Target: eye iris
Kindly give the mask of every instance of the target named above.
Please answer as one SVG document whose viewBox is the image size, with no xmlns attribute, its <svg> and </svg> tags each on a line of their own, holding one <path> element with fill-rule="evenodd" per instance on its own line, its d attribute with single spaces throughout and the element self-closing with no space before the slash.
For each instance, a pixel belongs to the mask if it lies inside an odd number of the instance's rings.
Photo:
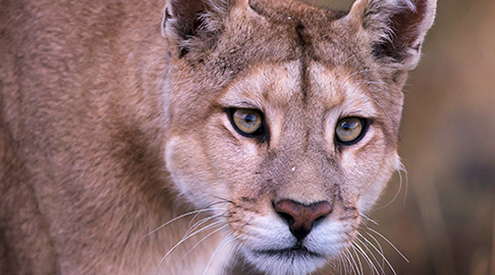
<svg viewBox="0 0 495 275">
<path fill-rule="evenodd" d="M 363 129 L 363 123 L 361 119 L 359 118 L 352 117 L 350 118 L 345 118 L 341 120 L 340 121 L 336 129 L 336 134 L 339 141 L 343 143 L 349 143 L 354 141 L 360 137 Z"/>
<path fill-rule="evenodd" d="M 245 134 L 252 134 L 259 130 L 262 125 L 262 121 L 261 117 L 259 113 L 253 110 L 245 109 L 236 109 L 233 114 L 233 120 L 235 125 L 239 130 Z"/>
</svg>

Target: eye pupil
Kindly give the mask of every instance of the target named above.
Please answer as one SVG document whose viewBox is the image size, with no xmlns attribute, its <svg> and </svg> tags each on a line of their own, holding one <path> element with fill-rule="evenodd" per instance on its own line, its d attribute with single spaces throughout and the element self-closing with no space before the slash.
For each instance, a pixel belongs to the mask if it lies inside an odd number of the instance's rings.
<svg viewBox="0 0 495 275">
<path fill-rule="evenodd" d="M 244 119 L 247 123 L 251 123 L 251 122 L 255 121 L 256 118 L 254 118 L 256 117 L 250 114 L 249 114 L 247 115 L 246 115 Z"/>
<path fill-rule="evenodd" d="M 343 122 L 342 124 L 342 128 L 347 131 L 348 130 L 352 129 L 351 128 L 351 125 L 347 122 Z"/>
</svg>

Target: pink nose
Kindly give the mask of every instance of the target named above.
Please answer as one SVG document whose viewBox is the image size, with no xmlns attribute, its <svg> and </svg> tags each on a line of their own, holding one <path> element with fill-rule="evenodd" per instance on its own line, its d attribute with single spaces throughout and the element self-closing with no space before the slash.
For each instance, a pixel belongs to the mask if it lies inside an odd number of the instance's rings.
<svg viewBox="0 0 495 275">
<path fill-rule="evenodd" d="M 299 240 L 301 240 L 309 234 L 313 226 L 315 221 L 322 219 L 328 215 L 332 212 L 332 206 L 326 201 L 319 202 L 308 205 L 306 205 L 290 200 L 282 200 L 274 205 L 276 212 L 288 223 L 290 230 L 295 237 Z"/>
</svg>

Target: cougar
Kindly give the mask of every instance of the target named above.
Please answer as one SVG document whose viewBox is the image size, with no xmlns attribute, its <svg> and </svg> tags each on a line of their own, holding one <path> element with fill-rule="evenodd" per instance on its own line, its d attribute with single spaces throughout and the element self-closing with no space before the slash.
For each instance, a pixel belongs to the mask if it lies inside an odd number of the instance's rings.
<svg viewBox="0 0 495 275">
<path fill-rule="evenodd" d="M 108 1 L 0 0 L 0 274 L 226 274 L 238 260 L 261 274 L 305 274 L 322 270 L 351 249 L 358 239 L 359 231 L 387 183 L 400 164 L 397 147 L 406 76 L 418 63 L 422 42 L 434 19 L 436 0 L 356 0 L 349 12 L 337 12 L 290 0 L 228 0 Z"/>
</svg>

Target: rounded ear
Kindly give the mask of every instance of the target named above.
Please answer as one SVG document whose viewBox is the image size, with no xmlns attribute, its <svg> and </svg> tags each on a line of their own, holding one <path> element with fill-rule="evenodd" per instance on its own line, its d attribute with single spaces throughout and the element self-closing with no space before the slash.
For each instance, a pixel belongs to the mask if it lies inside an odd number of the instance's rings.
<svg viewBox="0 0 495 275">
<path fill-rule="evenodd" d="M 162 24 L 162 33 L 164 37 L 168 39 L 169 46 L 178 49 L 179 59 L 188 54 L 192 47 L 196 47 L 207 46 L 204 42 L 212 40 L 222 30 L 222 21 L 228 14 L 231 5 L 230 0 L 168 0 L 164 9 Z"/>
<path fill-rule="evenodd" d="M 414 69 L 418 63 L 420 56 L 421 45 L 427 32 L 431 27 L 433 23 L 436 11 L 436 0 L 357 0 L 352 7 L 348 17 L 355 24 L 359 24 L 369 37 L 372 42 L 372 51 L 375 56 L 388 62 L 396 63 L 401 69 L 406 71 Z"/>
</svg>

